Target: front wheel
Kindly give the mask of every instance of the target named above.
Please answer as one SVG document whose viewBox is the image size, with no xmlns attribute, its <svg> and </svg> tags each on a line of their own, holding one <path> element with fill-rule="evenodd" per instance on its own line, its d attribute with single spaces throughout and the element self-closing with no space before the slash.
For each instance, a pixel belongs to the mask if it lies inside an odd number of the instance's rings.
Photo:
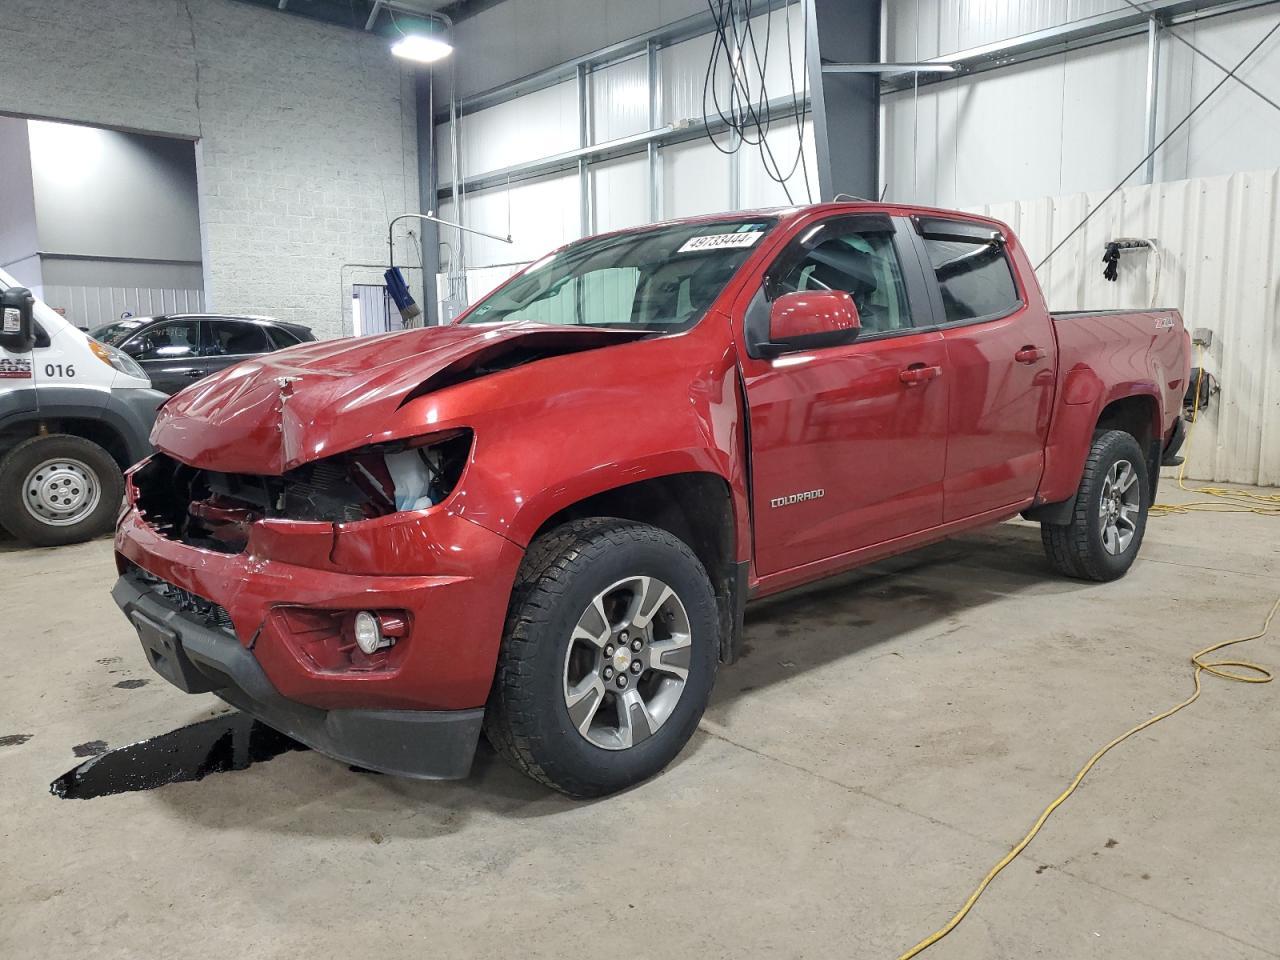
<svg viewBox="0 0 1280 960">
<path fill-rule="evenodd" d="M 613 793 L 656 774 L 678 754 L 694 731 L 710 696 L 717 660 L 719 621 L 713 589 L 704 567 L 684 542 L 666 532 L 644 524 L 614 519 L 592 519 L 570 523 L 535 541 L 525 558 L 514 591 L 485 723 L 486 737 L 505 758 L 525 774 L 570 796 L 589 797 Z"/>
<path fill-rule="evenodd" d="M 123 477 L 119 466 L 106 450 L 89 440 L 67 434 L 52 434 L 28 439 L 14 447 L 0 462 L 0 523 L 17 539 L 38 546 L 56 546 L 84 541 L 110 531 L 123 497 Z"/>
<path fill-rule="evenodd" d="M 1150 502 L 1150 488 L 1147 464 L 1137 440 L 1125 431 L 1108 430 L 1095 435 L 1076 498 L 1071 522 L 1061 525 L 1042 523 L 1042 542 L 1050 561 L 1059 572 L 1071 577 L 1102 582 L 1119 578 L 1126 573 L 1136 557 L 1144 535 Z"/>
</svg>

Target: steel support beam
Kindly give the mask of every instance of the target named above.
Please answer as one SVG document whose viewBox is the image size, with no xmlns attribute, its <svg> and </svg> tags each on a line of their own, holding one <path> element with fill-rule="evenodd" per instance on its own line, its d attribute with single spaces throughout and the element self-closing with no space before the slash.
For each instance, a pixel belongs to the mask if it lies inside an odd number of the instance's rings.
<svg viewBox="0 0 1280 960">
<path fill-rule="evenodd" d="M 577 92 L 577 107 L 579 126 L 579 147 L 583 152 L 591 146 L 592 136 L 591 132 L 589 70 L 586 64 L 580 64 L 576 70 Z M 579 155 L 577 162 L 579 185 L 579 236 L 589 236 L 593 231 L 593 215 L 588 155 L 584 152 Z"/>
<path fill-rule="evenodd" d="M 822 73 L 832 74 L 845 73 L 868 73 L 877 74 L 910 73 L 953 74 L 960 68 L 948 63 L 883 63 L 870 62 L 866 63 L 822 63 Z"/>
<path fill-rule="evenodd" d="M 434 138 L 434 128 L 431 123 L 434 103 L 434 89 L 431 70 L 415 70 L 417 167 L 419 191 L 418 210 L 433 207 L 432 199 L 435 195 L 438 169 Z M 439 226 L 432 221 L 422 221 L 418 227 L 422 258 L 422 304 L 424 326 L 432 326 L 440 324 L 436 284 L 436 278 L 439 271 Z"/>
<path fill-rule="evenodd" d="M 960 73 L 975 73 L 998 69 L 1042 57 L 1146 33 L 1151 16 L 1157 17 L 1165 27 L 1274 4 L 1279 0 L 1147 0 L 1144 8 L 1126 7 L 1073 21 L 1010 39 L 963 50 L 924 61 L 928 64 L 951 65 Z M 948 80 L 951 76 L 912 72 L 885 77 L 881 89 L 882 93 L 911 89 L 917 81 L 921 87 Z"/>
<path fill-rule="evenodd" d="M 1155 165 L 1155 147 L 1157 136 L 1157 115 L 1158 103 L 1161 33 L 1159 21 L 1153 15 L 1148 22 L 1148 54 L 1146 100 L 1145 106 L 1146 116 L 1146 128 L 1145 151 L 1149 155 L 1145 164 L 1142 182 L 1146 184 L 1154 183 Z"/>
<path fill-rule="evenodd" d="M 879 79 L 876 73 L 826 71 L 823 64 L 865 64 L 880 60 L 880 0 L 802 0 L 807 26 L 807 75 L 811 100 L 820 200 L 831 201 L 838 192 L 874 198 L 879 195 Z"/>
<path fill-rule="evenodd" d="M 659 141 L 651 140 L 646 144 L 648 179 L 649 222 L 659 222 L 663 217 L 663 194 L 662 161 Z M 658 129 L 661 123 L 661 104 L 659 46 L 657 40 L 649 40 L 646 45 L 648 113 L 648 121 L 650 130 Z"/>
</svg>

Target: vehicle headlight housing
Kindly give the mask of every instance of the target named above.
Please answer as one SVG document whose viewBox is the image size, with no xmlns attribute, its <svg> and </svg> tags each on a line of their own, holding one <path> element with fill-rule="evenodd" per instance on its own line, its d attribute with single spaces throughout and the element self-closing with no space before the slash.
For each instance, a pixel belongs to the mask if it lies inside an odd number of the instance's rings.
<svg viewBox="0 0 1280 960">
<path fill-rule="evenodd" d="M 132 377 L 150 382 L 149 377 L 141 366 L 131 357 L 119 349 L 90 338 L 88 342 L 91 350 L 97 358 L 120 372 Z"/>
</svg>

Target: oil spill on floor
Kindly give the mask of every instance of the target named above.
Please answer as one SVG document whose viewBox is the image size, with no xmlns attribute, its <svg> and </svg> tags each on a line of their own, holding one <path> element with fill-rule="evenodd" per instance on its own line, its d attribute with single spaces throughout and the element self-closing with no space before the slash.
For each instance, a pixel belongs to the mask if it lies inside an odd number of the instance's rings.
<svg viewBox="0 0 1280 960">
<path fill-rule="evenodd" d="M 29 734 L 14 734 L 8 735 L 0 736 L 0 746 L 11 746 L 20 745 L 31 739 L 33 735 Z"/>
<path fill-rule="evenodd" d="M 153 738 L 102 753 L 75 767 L 51 783 L 50 790 L 55 796 L 65 799 L 88 799 L 128 792 L 149 790 L 173 783 L 200 780 L 211 774 L 244 769 L 255 763 L 264 762 L 289 751 L 306 750 L 305 746 L 242 713 L 233 712 L 190 725 Z"/>
</svg>

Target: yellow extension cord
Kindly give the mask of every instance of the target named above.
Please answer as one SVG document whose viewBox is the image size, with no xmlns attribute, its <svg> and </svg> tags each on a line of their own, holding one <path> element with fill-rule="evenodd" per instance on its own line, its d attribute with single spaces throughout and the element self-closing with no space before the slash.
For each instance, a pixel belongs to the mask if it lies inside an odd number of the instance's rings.
<svg viewBox="0 0 1280 960">
<path fill-rule="evenodd" d="M 985 875 L 964 904 L 946 924 L 901 955 L 897 960 L 910 960 L 941 940 L 958 926 L 997 875 L 1026 849 L 1055 810 L 1074 793 L 1088 773 L 1105 754 L 1130 737 L 1192 705 L 1202 695 L 1201 675 L 1206 672 L 1227 680 L 1246 683 L 1267 683 L 1273 679 L 1272 671 L 1258 664 L 1242 660 L 1204 661 L 1204 657 L 1225 647 L 1261 638 L 1269 632 L 1273 619 L 1280 610 L 1280 597 L 1276 597 L 1258 632 L 1210 645 L 1192 655 L 1194 689 L 1191 695 L 1174 706 L 1135 725 L 1102 747 L 1084 764 L 1066 789 L 1045 808 L 1026 835 Z M 1209 500 L 1183 504 L 1155 504 L 1150 509 L 1150 515 L 1173 515 L 1196 511 L 1217 512 L 1249 512 L 1273 517 L 1280 516 L 1280 496 L 1214 487 L 1187 488 L 1183 482 L 1184 462 L 1177 477 L 1179 488 L 1188 492 L 1226 500 L 1224 505 Z M 1193 428 L 1197 415 L 1194 411 L 1191 423 Z M 1189 448 L 1191 433 L 1189 429 L 1187 440 Z M 1200 378 L 1196 384 L 1199 397 Z"/>
</svg>

